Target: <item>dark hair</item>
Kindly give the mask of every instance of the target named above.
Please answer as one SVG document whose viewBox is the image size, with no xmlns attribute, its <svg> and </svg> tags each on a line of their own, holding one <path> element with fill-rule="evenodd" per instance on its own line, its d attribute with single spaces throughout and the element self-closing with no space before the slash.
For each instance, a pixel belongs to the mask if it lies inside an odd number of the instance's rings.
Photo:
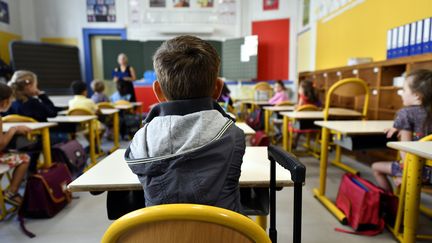
<svg viewBox="0 0 432 243">
<path fill-rule="evenodd" d="M 307 98 L 310 103 L 315 103 L 319 102 L 319 100 L 315 92 L 315 90 L 313 86 L 313 82 L 309 80 L 303 80 L 300 82 L 300 86 L 303 88 L 304 94 Z"/>
<path fill-rule="evenodd" d="M 11 87 L 10 87 L 6 84 L 2 82 L 0 82 L 0 101 L 2 101 L 8 99 L 12 96 L 13 91 L 12 91 Z"/>
<path fill-rule="evenodd" d="M 124 96 L 128 94 L 128 91 L 126 81 L 120 80 L 118 80 L 117 83 L 116 87 L 118 92 L 119 92 L 120 96 Z"/>
<path fill-rule="evenodd" d="M 74 81 L 73 81 L 71 85 L 71 88 L 74 95 L 82 95 L 84 91 L 88 90 L 87 89 L 87 88 L 86 84 L 82 81 L 78 80 Z"/>
<path fill-rule="evenodd" d="M 286 89 L 287 90 L 283 82 L 284 81 L 278 80 L 277 80 L 275 84 L 279 84 L 285 92 Z"/>
<path fill-rule="evenodd" d="M 105 87 L 105 86 L 102 80 L 93 80 L 91 84 L 92 89 L 97 93 L 100 93 L 104 91 Z"/>
<path fill-rule="evenodd" d="M 426 119 L 422 125 L 423 125 L 424 130 L 428 130 L 431 126 L 432 122 L 432 70 L 421 69 L 411 72 L 406 79 L 411 78 L 411 82 L 407 83 L 412 92 L 420 96 L 421 105 L 423 106 L 427 113 Z M 427 134 L 432 132 L 432 131 L 427 131 Z"/>
<path fill-rule="evenodd" d="M 230 95 L 231 92 L 226 83 L 224 83 L 223 86 L 222 90 L 221 95 L 225 95 L 226 96 Z"/>
<path fill-rule="evenodd" d="M 207 42 L 197 37 L 185 35 L 177 37 L 164 42 L 156 52 L 153 58 L 153 64 L 163 92 L 168 100 L 190 99 L 193 98 L 210 97 L 213 93 L 216 81 L 218 76 L 220 65 L 220 59 L 214 47 Z"/>
</svg>

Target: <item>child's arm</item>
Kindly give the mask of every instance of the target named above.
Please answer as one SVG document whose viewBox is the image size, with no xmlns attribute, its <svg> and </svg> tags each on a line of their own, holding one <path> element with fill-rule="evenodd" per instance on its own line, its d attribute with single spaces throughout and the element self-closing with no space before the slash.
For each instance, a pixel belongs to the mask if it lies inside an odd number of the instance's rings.
<svg viewBox="0 0 432 243">
<path fill-rule="evenodd" d="M 2 151 L 9 143 L 15 134 L 19 134 L 17 133 L 24 134 L 30 132 L 30 129 L 24 126 L 19 126 L 13 127 L 8 130 L 8 132 L 4 133 L 3 132 L 2 121 L 0 116 L 0 151 Z"/>
</svg>

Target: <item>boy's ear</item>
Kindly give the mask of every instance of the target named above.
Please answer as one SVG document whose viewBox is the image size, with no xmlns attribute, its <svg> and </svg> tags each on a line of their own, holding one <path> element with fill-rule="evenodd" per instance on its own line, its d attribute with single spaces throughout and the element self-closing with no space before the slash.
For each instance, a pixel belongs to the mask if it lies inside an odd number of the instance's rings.
<svg viewBox="0 0 432 243">
<path fill-rule="evenodd" d="M 168 100 L 166 98 L 162 91 L 162 89 L 159 82 L 157 81 L 159 80 L 155 80 L 153 83 L 153 91 L 157 98 L 159 102 L 164 102 Z"/>
<path fill-rule="evenodd" d="M 215 101 L 216 100 L 220 97 L 224 83 L 222 79 L 218 78 L 217 78 L 214 91 L 212 97 Z"/>
</svg>

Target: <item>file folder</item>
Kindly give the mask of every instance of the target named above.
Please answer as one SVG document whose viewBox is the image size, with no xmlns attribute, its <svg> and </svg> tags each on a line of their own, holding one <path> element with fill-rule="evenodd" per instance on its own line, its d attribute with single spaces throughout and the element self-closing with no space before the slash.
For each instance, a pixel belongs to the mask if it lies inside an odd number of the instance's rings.
<svg viewBox="0 0 432 243">
<path fill-rule="evenodd" d="M 415 51 L 416 35 L 416 29 L 417 31 L 416 24 L 418 23 L 414 22 L 410 24 L 410 34 L 409 51 L 409 55 L 415 55 Z"/>
<path fill-rule="evenodd" d="M 393 51 L 392 48 L 392 29 L 391 29 L 387 31 L 387 59 L 391 59 L 393 57 L 392 54 L 393 54 L 392 51 Z"/>
<path fill-rule="evenodd" d="M 422 53 L 427 53 L 431 51 L 430 48 L 431 24 L 431 18 L 427 18 L 423 20 L 423 34 L 422 49 Z"/>
<path fill-rule="evenodd" d="M 405 25 L 404 26 L 403 43 L 402 52 L 402 56 L 408 56 L 409 54 L 409 46 L 410 30 L 410 26 L 411 25 L 407 24 Z"/>
<path fill-rule="evenodd" d="M 391 54 L 392 58 L 398 57 L 397 56 L 397 41 L 398 33 L 397 35 L 398 28 L 393 28 L 392 31 L 392 40 L 391 51 L 392 49 L 391 53 L 393 54 Z"/>
<path fill-rule="evenodd" d="M 418 20 L 420 21 L 417 21 L 416 39 L 415 48 L 415 55 L 420 54 L 422 53 L 422 49 L 423 31 L 423 20 Z"/>
<path fill-rule="evenodd" d="M 404 33 L 404 26 L 399 26 L 397 32 L 397 52 L 396 57 L 402 57 L 403 55 L 403 49 Z"/>
</svg>

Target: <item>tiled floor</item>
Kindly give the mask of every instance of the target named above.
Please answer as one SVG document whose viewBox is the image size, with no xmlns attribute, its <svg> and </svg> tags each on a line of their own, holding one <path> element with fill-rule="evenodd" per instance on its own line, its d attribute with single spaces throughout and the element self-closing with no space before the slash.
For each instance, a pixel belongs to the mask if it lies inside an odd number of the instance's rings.
<svg viewBox="0 0 432 243">
<path fill-rule="evenodd" d="M 52 219 L 43 219 L 39 220 L 31 219 L 26 220 L 28 229 L 37 234 L 36 238 L 32 239 L 27 238 L 20 230 L 19 225 L 15 217 L 0 223 L 0 242 L 4 243 L 23 242 L 63 243 L 74 242 L 99 242 L 105 230 L 111 223 L 106 216 L 105 205 L 106 193 L 97 196 L 93 196 L 88 193 L 75 193 L 74 196 L 79 197 Z M 306 165 L 307 169 L 306 185 L 303 191 L 303 211 L 302 242 L 348 242 L 352 243 L 361 242 L 396 242 L 388 231 L 374 237 L 361 236 L 335 232 L 335 227 L 344 227 L 313 197 L 312 189 L 318 185 L 319 167 L 319 162 L 315 159 L 311 157 L 301 157 L 301 161 Z M 278 238 L 279 242 L 292 242 L 292 196 L 293 190 L 290 188 L 286 188 L 277 193 L 277 220 Z M 329 195 L 334 199 L 343 172 L 330 165 L 328 172 L 329 178 L 327 183 Z M 368 166 L 354 162 L 350 158 L 345 158 L 344 161 L 359 169 L 365 177 L 371 179 Z M 425 227 L 432 228 L 432 221 L 423 219 L 422 223 Z"/>
</svg>

